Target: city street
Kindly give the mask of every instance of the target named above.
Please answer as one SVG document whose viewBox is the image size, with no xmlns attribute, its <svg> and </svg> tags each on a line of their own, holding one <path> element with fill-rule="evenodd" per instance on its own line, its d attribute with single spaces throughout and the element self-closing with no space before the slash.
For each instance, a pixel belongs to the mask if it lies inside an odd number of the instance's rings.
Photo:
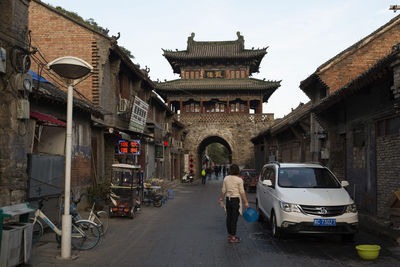
<svg viewBox="0 0 400 267">
<path fill-rule="evenodd" d="M 217 203 L 220 193 L 222 179 L 217 180 L 213 179 L 202 186 L 197 180 L 194 184 L 179 184 L 174 190 L 174 199 L 170 199 L 165 206 L 158 208 L 150 206 L 144 206 L 141 213 L 132 220 L 123 218 L 111 218 L 109 233 L 94 250 L 78 252 L 78 258 L 73 261 L 64 262 L 54 258 L 59 254 L 53 233 L 42 238 L 49 241 L 37 244 L 33 249 L 30 262 L 32 266 L 151 266 L 325 266 L 399 266 L 400 262 L 391 251 L 396 245 L 364 232 L 357 234 L 354 243 L 343 243 L 340 237 L 334 236 L 308 236 L 300 235 L 285 237 L 281 240 L 273 240 L 267 227 L 257 223 L 247 223 L 241 216 L 238 223 L 238 236 L 242 239 L 241 243 L 234 244 L 227 242 L 224 211 Z M 374 261 L 364 261 L 359 258 L 354 247 L 358 244 L 369 244 L 380 244 L 382 248 L 379 258 Z M 255 193 L 247 193 L 251 205 L 255 207 Z"/>
</svg>

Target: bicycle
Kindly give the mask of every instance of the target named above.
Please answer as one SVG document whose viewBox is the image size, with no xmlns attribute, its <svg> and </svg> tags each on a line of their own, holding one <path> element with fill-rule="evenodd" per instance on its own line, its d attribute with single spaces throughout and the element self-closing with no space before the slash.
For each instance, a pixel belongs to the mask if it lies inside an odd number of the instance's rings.
<svg viewBox="0 0 400 267">
<path fill-rule="evenodd" d="M 81 250 L 87 250 L 92 248 L 96 246 L 100 239 L 100 233 L 99 229 L 96 224 L 90 221 L 86 220 L 78 220 L 72 219 L 71 240 L 71 245 L 75 248 Z M 33 223 L 33 234 L 32 238 L 33 242 L 37 241 L 43 233 L 43 224 L 37 219 L 39 218 L 49 226 L 56 234 L 56 240 L 61 244 L 61 239 L 62 231 L 41 211 L 43 199 L 39 203 L 39 208 L 35 210 L 34 217 L 30 219 Z"/>
<path fill-rule="evenodd" d="M 109 217 L 107 212 L 103 210 L 97 211 L 95 211 L 95 207 L 96 203 L 97 202 L 101 201 L 97 199 L 92 199 L 93 204 L 90 211 L 88 218 L 86 220 L 90 221 L 96 224 L 100 231 L 101 236 L 105 235 L 109 227 Z M 85 194 L 81 194 L 78 200 L 74 200 L 73 196 L 73 194 L 71 199 L 74 205 L 71 205 L 71 215 L 77 219 L 78 220 L 82 220 L 82 218 L 77 209 L 77 205 L 79 204 L 81 200 L 84 195 L 88 196 L 88 195 L 84 193 Z"/>
</svg>

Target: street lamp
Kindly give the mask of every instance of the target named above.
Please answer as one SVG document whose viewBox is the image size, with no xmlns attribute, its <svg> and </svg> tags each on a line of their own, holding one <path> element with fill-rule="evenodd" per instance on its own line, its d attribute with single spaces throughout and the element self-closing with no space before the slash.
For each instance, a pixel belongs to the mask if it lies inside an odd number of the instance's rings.
<svg viewBox="0 0 400 267">
<path fill-rule="evenodd" d="M 66 161 L 65 166 L 65 186 L 64 213 L 62 217 L 62 231 L 61 254 L 61 259 L 71 259 L 71 232 L 72 218 L 70 214 L 70 193 L 71 171 L 71 161 L 72 139 L 72 124 L 73 102 L 73 86 L 87 77 L 93 71 L 93 67 L 83 60 L 75 57 L 65 56 L 54 60 L 47 65 L 47 68 L 57 74 L 68 86 L 67 105 L 66 151 L 65 152 Z"/>
</svg>

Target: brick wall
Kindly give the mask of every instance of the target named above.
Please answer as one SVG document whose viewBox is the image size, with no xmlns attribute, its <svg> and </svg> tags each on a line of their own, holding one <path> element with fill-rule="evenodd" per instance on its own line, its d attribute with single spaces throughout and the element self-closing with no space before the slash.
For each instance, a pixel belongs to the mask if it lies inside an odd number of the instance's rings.
<svg viewBox="0 0 400 267">
<path fill-rule="evenodd" d="M 400 187 L 400 181 L 399 177 L 400 169 L 400 135 L 391 135 L 393 136 L 378 137 L 377 141 L 377 199 L 378 215 L 386 217 L 389 215 L 388 208 L 388 201 L 391 196 L 393 196 L 394 191 L 398 190 Z"/>
<path fill-rule="evenodd" d="M 400 42 L 400 19 L 398 18 L 392 25 L 388 25 L 382 32 L 376 34 L 370 42 L 360 44 L 355 49 L 355 51 L 351 51 L 342 58 L 339 57 L 337 62 L 334 60 L 332 65 L 325 68 L 323 67 L 320 74 L 318 73 L 324 83 L 328 85 L 330 89 L 330 94 L 343 86 L 371 67 L 379 60 L 389 54 L 392 50 L 392 46 Z"/>
<path fill-rule="evenodd" d="M 98 51 L 96 41 L 99 37 L 99 35 L 61 15 L 54 10 L 32 0 L 29 10 L 29 27 L 31 31 L 32 45 L 38 48 L 40 53 L 44 56 L 45 60 L 36 52 L 31 69 L 37 72 L 38 68 L 37 61 L 39 60 L 46 64 L 45 59 L 49 62 L 57 58 L 65 56 L 74 56 L 84 60 L 95 67 L 98 67 L 98 59 L 97 55 Z M 88 99 L 93 100 L 93 94 L 92 90 L 98 90 L 98 75 L 95 74 L 92 78 L 87 79 L 79 84 L 76 88 Z M 55 79 L 50 77 L 46 72 L 42 72 L 42 76 L 51 81 Z"/>
</svg>

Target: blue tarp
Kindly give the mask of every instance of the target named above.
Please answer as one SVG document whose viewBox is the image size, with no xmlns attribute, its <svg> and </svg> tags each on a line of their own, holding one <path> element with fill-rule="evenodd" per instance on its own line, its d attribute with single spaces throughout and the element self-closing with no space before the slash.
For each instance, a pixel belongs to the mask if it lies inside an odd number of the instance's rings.
<svg viewBox="0 0 400 267">
<path fill-rule="evenodd" d="M 42 83 L 47 83 L 51 84 L 51 82 L 47 81 L 47 80 L 40 76 L 35 72 L 31 70 L 29 70 L 28 73 L 31 74 L 33 79 L 36 80 L 40 81 Z"/>
</svg>

